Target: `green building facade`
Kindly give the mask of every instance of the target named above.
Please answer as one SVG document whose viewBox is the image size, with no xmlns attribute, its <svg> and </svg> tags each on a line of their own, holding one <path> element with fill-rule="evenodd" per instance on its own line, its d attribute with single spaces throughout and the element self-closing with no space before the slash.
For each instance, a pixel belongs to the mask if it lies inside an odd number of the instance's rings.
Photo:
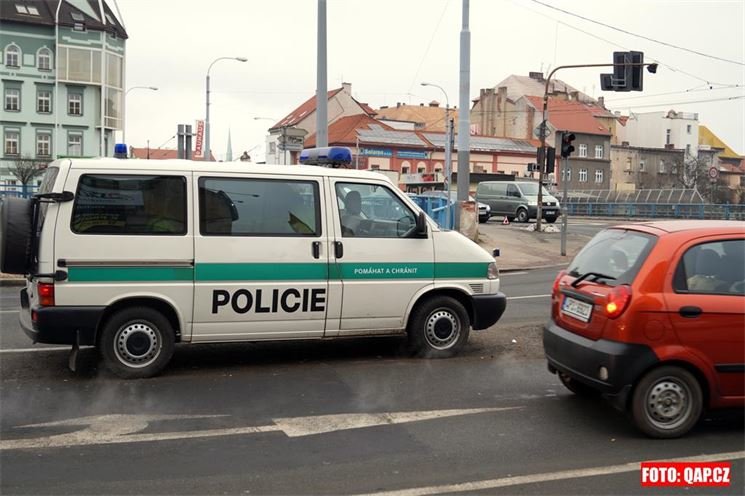
<svg viewBox="0 0 745 496">
<path fill-rule="evenodd" d="M 113 156 L 115 132 L 123 127 L 124 81 L 126 31 L 104 2 L 102 13 L 97 0 L 1 0 L 0 5 L 0 79 L 3 102 L 0 129 L 2 148 L 0 156 L 0 190 L 20 189 L 19 168 L 27 167 L 32 160 L 42 166 L 57 158 L 68 157 Z M 35 178 L 28 184 L 37 184 L 40 178 Z M 54 22 L 59 5 L 58 23 Z"/>
</svg>

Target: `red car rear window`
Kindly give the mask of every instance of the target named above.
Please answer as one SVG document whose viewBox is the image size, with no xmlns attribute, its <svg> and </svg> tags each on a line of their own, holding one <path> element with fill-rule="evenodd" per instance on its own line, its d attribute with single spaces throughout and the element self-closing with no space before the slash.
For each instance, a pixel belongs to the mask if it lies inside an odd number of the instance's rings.
<svg viewBox="0 0 745 496">
<path fill-rule="evenodd" d="M 632 283 L 656 241 L 657 237 L 653 235 L 637 231 L 614 229 L 606 229 L 597 234 L 579 253 L 571 263 L 568 269 L 569 276 L 579 277 L 590 272 L 610 276 L 615 279 L 598 278 L 598 281 L 613 286 Z"/>
</svg>

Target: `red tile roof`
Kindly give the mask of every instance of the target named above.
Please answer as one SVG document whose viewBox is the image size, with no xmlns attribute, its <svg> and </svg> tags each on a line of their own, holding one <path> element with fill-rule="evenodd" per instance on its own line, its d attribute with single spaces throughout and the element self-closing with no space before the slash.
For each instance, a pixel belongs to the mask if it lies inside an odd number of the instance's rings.
<svg viewBox="0 0 745 496">
<path fill-rule="evenodd" d="M 548 119 L 550 124 L 557 130 L 578 132 L 580 133 L 611 136 L 610 130 L 594 117 L 614 117 L 609 112 L 597 106 L 577 101 L 569 101 L 553 98 L 549 98 L 548 103 Z M 524 96 L 540 113 L 543 107 L 543 101 L 541 97 L 531 96 Z"/>
<path fill-rule="evenodd" d="M 285 126 L 290 127 L 297 124 L 308 115 L 316 110 L 316 96 L 314 95 L 269 129 L 277 129 Z M 353 98 L 352 98 L 366 114 L 371 116 L 376 114 L 376 111 L 366 104 L 360 102 Z M 343 90 L 344 87 L 328 91 L 327 98 L 331 99 Z"/>
<path fill-rule="evenodd" d="M 347 116 L 339 119 L 330 125 L 328 129 L 328 141 L 329 145 L 356 145 L 357 129 L 369 129 L 370 124 L 376 125 L 385 130 L 395 130 L 391 127 L 365 114 L 356 114 L 358 115 Z M 316 134 L 312 134 L 304 141 L 304 147 L 309 148 L 316 146 Z"/>
<path fill-rule="evenodd" d="M 178 159 L 178 151 L 175 149 L 161 148 L 157 149 L 139 148 L 131 147 L 131 157 L 138 159 L 150 159 L 161 160 Z M 211 154 L 212 162 L 216 158 Z"/>
</svg>

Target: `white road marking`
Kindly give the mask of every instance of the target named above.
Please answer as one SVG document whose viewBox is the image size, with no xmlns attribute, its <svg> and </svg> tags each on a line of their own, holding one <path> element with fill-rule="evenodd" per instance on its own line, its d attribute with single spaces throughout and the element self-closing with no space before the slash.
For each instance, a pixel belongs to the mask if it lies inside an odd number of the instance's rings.
<svg viewBox="0 0 745 496">
<path fill-rule="evenodd" d="M 0 314 L 15 313 L 19 313 L 19 310 L 0 310 Z"/>
<path fill-rule="evenodd" d="M 369 493 L 376 496 L 419 496 L 490 490 L 498 488 L 570 479 L 607 475 L 639 471 L 641 462 L 632 462 L 630 463 L 597 467 L 508 477 L 447 485 L 412 488 L 408 489 Z M 708 462 L 737 460 L 745 458 L 745 451 L 734 452 L 676 458 L 668 458 L 663 460 L 667 462 Z"/>
<path fill-rule="evenodd" d="M 540 295 L 530 295 L 522 296 L 508 297 L 507 300 L 512 300 L 529 299 L 544 298 L 553 296 L 550 294 L 542 294 Z"/>
<path fill-rule="evenodd" d="M 529 273 L 526 271 L 518 271 L 514 272 L 500 273 L 500 277 L 510 276 L 515 275 L 521 275 Z"/>
<path fill-rule="evenodd" d="M 66 347 L 40 347 L 28 348 L 6 349 L 0 350 L 0 354 L 24 353 L 29 352 L 38 352 L 61 351 L 68 351 L 72 348 L 64 346 Z"/>
<path fill-rule="evenodd" d="M 394 425 L 450 417 L 522 409 L 522 407 L 463 409 L 405 412 L 344 414 L 274 419 L 271 425 L 155 433 L 139 433 L 148 428 L 150 421 L 218 417 L 222 415 L 199 416 L 177 415 L 104 415 L 22 426 L 18 428 L 44 428 L 58 426 L 81 426 L 86 428 L 75 432 L 43 437 L 0 440 L 0 450 L 33 449 L 161 441 L 230 436 L 271 432 L 281 432 L 290 437 L 301 437 L 339 431 L 386 425 Z"/>
</svg>

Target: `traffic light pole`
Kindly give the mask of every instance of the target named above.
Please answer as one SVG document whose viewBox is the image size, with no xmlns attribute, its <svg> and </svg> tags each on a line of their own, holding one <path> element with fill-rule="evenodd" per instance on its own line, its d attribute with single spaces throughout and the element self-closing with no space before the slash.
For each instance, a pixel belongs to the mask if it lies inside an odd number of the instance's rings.
<svg viewBox="0 0 745 496">
<path fill-rule="evenodd" d="M 563 192 L 562 197 L 562 220 L 561 243 L 561 255 L 566 257 L 566 247 L 568 223 L 567 200 L 568 202 L 568 171 L 569 161 L 568 157 L 562 159 L 562 170 L 561 174 L 562 180 L 562 188 Z"/>
<path fill-rule="evenodd" d="M 546 167 L 545 159 L 546 155 L 546 146 L 548 110 L 548 92 L 550 82 L 553 76 L 559 69 L 565 69 L 603 67 L 615 67 L 617 64 L 606 64 L 585 64 L 558 66 L 551 71 L 546 79 L 543 98 L 542 119 L 540 137 L 541 147 L 543 151 L 543 158 L 539 164 L 539 183 L 537 203 L 537 208 L 536 231 L 542 231 L 542 217 L 543 207 L 542 202 L 543 198 L 542 191 L 543 184 Z M 657 63 L 633 63 L 625 65 L 646 67 L 647 66 L 657 66 Z M 566 209 L 566 204 L 561 206 Z"/>
</svg>

